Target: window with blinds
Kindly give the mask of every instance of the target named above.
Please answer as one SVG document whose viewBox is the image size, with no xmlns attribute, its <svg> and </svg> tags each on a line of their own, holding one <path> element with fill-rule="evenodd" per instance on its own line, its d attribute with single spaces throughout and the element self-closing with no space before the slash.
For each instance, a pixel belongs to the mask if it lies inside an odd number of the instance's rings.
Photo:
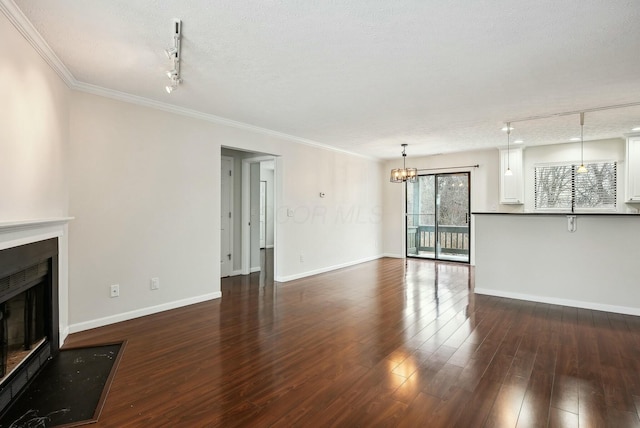
<svg viewBox="0 0 640 428">
<path fill-rule="evenodd" d="M 551 165 L 539 165 L 534 167 L 535 179 L 535 210 L 564 210 L 569 211 L 573 209 L 612 210 L 616 209 L 617 189 L 617 165 L 616 161 L 585 164 L 587 168 L 587 173 L 577 173 L 576 171 L 579 165 L 573 164 Z"/>
</svg>

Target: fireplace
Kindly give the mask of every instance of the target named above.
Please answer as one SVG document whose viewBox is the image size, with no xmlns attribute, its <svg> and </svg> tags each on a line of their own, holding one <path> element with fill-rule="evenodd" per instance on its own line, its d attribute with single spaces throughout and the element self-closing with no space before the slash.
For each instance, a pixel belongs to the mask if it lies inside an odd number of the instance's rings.
<svg viewBox="0 0 640 428">
<path fill-rule="evenodd" d="M 18 396 L 24 387 L 39 371 L 50 358 L 59 352 L 58 277 L 58 238 L 52 238 L 0 251 L 0 413 Z"/>
</svg>

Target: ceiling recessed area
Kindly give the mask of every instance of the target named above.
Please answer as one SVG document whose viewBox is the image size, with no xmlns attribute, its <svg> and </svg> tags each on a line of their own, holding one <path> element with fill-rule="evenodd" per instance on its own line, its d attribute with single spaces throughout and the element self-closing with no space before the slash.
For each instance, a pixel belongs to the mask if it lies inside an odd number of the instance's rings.
<svg viewBox="0 0 640 428">
<path fill-rule="evenodd" d="M 578 115 L 523 121 L 517 119 L 586 110 L 584 132 L 585 140 L 620 138 L 640 125 L 640 30 L 640 5 L 637 1 L 571 0 L 560 2 L 492 1 L 444 2 L 437 0 L 348 0 L 341 2 L 303 2 L 296 0 L 269 2 L 146 0 L 126 1 L 0 0 L 17 6 L 76 80 L 83 83 L 259 127 L 378 159 L 396 158 L 399 144 L 410 143 L 412 156 L 493 148 L 504 144 L 504 123 L 512 122 L 512 137 L 528 146 L 568 142 L 580 132 Z M 172 43 L 172 26 L 176 18 L 182 21 L 180 91 L 165 92 L 167 64 L 164 49 Z M 629 104 L 623 108 L 589 112 L 594 108 Z"/>
</svg>

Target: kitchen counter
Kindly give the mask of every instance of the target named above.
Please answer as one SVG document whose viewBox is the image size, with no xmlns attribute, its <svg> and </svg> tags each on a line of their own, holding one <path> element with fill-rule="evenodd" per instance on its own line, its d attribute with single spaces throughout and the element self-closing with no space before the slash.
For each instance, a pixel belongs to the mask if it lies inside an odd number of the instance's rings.
<svg viewBox="0 0 640 428">
<path fill-rule="evenodd" d="M 474 213 L 475 239 L 475 293 L 484 294 L 636 315 L 640 315 L 640 276 L 637 268 L 640 252 L 640 214 L 594 213 L 492 213 Z"/>
</svg>

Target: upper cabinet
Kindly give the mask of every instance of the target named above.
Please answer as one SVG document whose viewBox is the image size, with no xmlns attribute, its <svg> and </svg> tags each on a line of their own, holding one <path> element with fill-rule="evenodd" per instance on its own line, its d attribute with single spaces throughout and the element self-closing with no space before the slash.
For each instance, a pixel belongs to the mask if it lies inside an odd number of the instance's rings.
<svg viewBox="0 0 640 428">
<path fill-rule="evenodd" d="M 627 137 L 626 154 L 626 180 L 627 202 L 635 202 L 640 203 L 640 135 Z"/>
<path fill-rule="evenodd" d="M 508 151 L 507 149 L 500 149 L 500 169 L 499 173 L 500 181 L 500 204 L 524 204 L 523 148 L 513 148 Z M 510 168 L 512 175 L 505 175 L 506 168 Z"/>
</svg>

